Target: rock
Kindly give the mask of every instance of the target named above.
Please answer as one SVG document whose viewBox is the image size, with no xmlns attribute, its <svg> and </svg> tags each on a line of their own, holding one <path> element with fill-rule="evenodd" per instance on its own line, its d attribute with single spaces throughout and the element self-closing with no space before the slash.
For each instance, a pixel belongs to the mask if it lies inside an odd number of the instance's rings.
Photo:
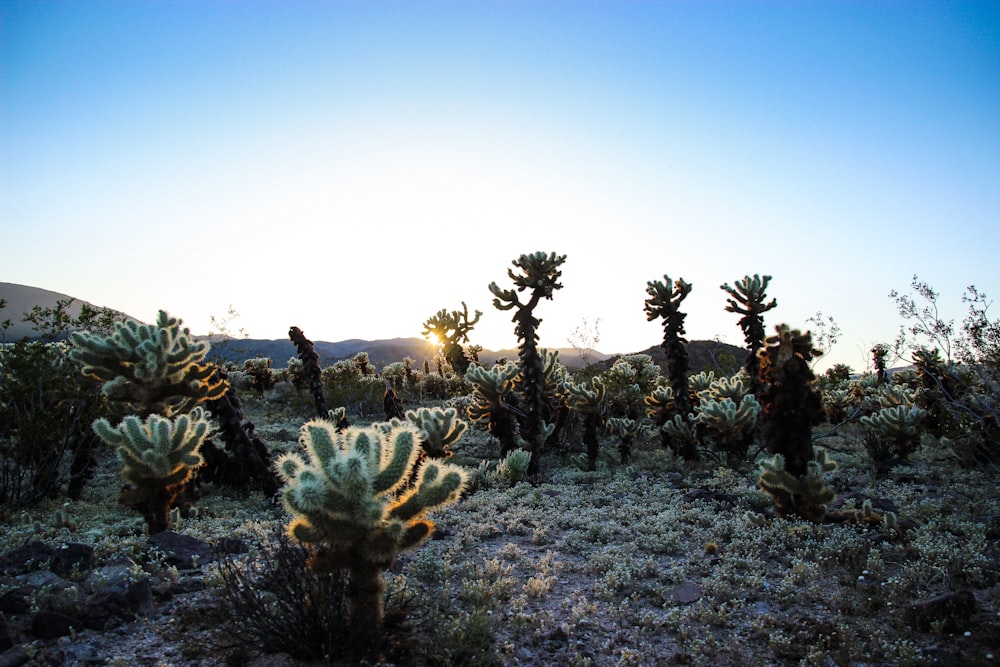
<svg viewBox="0 0 1000 667">
<path fill-rule="evenodd" d="M 55 552 L 55 548 L 45 542 L 34 541 L 5 553 L 0 559 L 0 572 L 6 575 L 16 575 L 47 568 Z"/>
<path fill-rule="evenodd" d="M 14 614 L 27 613 L 33 597 L 40 608 L 64 613 L 73 610 L 80 590 L 76 585 L 47 570 L 40 570 L 16 577 L 16 587 L 4 594 L 0 601 L 3 611 Z"/>
<path fill-rule="evenodd" d="M 0 651 L 6 651 L 13 646 L 13 640 L 7 623 L 6 618 L 3 614 L 0 614 Z"/>
<path fill-rule="evenodd" d="M 170 531 L 166 531 L 150 536 L 147 543 L 165 553 L 167 565 L 175 565 L 179 569 L 194 569 L 212 561 L 216 558 L 211 547 L 207 542 L 190 536 L 180 534 Z"/>
<path fill-rule="evenodd" d="M 906 609 L 905 616 L 906 622 L 913 627 L 925 632 L 938 629 L 948 632 L 958 632 L 966 630 L 971 626 L 971 618 L 979 609 L 974 595 L 968 590 L 947 593 L 912 605 Z"/>
<path fill-rule="evenodd" d="M 32 620 L 30 633 L 35 637 L 41 639 L 54 639 L 71 634 L 74 628 L 82 629 L 82 625 L 78 619 L 62 613 L 44 610 L 35 614 Z"/>
<path fill-rule="evenodd" d="M 88 572 L 94 567 L 95 559 L 95 552 L 93 546 L 80 543 L 67 543 L 56 549 L 51 560 L 50 569 L 58 575 L 65 577 L 75 570 L 79 572 Z"/>
<path fill-rule="evenodd" d="M 30 659 L 23 646 L 18 646 L 11 648 L 0 655 L 0 667 L 19 667 L 27 663 Z"/>
<path fill-rule="evenodd" d="M 698 500 L 714 501 L 723 503 L 731 506 L 736 504 L 739 501 L 735 495 L 702 488 L 693 488 L 682 496 L 682 502 L 689 503 Z"/>
<path fill-rule="evenodd" d="M 699 599 L 703 593 L 703 589 L 700 585 L 693 583 L 683 583 L 676 586 L 673 591 L 674 599 L 681 604 L 689 604 Z"/>
<path fill-rule="evenodd" d="M 249 552 L 249 545 L 246 540 L 230 537 L 223 537 L 216 542 L 216 549 L 221 553 L 231 555 L 245 554 Z"/>
<path fill-rule="evenodd" d="M 135 615 L 132 611 L 124 591 L 113 589 L 107 589 L 91 595 L 84 600 L 80 606 L 80 616 L 85 626 L 90 629 L 100 631 L 112 629 L 135 619 Z"/>
</svg>

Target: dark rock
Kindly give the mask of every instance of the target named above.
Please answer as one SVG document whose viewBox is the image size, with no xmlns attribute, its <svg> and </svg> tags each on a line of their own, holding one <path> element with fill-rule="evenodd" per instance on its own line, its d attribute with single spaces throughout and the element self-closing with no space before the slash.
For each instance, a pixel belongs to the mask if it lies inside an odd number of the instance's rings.
<svg viewBox="0 0 1000 667">
<path fill-rule="evenodd" d="M 93 546 L 80 543 L 67 543 L 56 549 L 51 561 L 50 569 L 58 575 L 65 577 L 75 570 L 81 572 L 88 572 L 94 567 L 95 559 L 95 552 Z"/>
<path fill-rule="evenodd" d="M 135 619 L 125 593 L 121 590 L 107 589 L 86 597 L 80 607 L 80 615 L 86 627 L 93 630 L 102 631 L 112 629 Z"/>
<path fill-rule="evenodd" d="M 967 590 L 948 593 L 911 605 L 906 609 L 905 616 L 906 622 L 913 627 L 925 632 L 938 629 L 947 632 L 958 632 L 966 630 L 971 626 L 971 618 L 979 609 L 973 593 Z"/>
<path fill-rule="evenodd" d="M 23 614 L 30 611 L 30 598 L 33 588 L 26 586 L 19 586 L 19 587 L 9 590 L 0 595 L 0 613 L 5 614 Z"/>
<path fill-rule="evenodd" d="M 63 636 L 69 636 L 74 628 L 83 629 L 80 621 L 68 615 L 52 611 L 39 611 L 32 619 L 30 633 L 38 639 L 56 639 Z"/>
<path fill-rule="evenodd" d="M 171 586 L 170 591 L 173 595 L 181 595 L 201 591 L 206 589 L 207 585 L 202 577 L 186 577 L 177 581 Z"/>
<path fill-rule="evenodd" d="M 190 536 L 180 534 L 170 531 L 166 531 L 150 536 L 147 543 L 165 553 L 166 564 L 175 566 L 179 569 L 194 569 L 212 561 L 216 558 L 211 547 L 207 542 Z"/>
<path fill-rule="evenodd" d="M 23 646 L 16 646 L 0 654 L 0 667 L 19 667 L 28 663 L 30 659 Z"/>
<path fill-rule="evenodd" d="M 0 572 L 7 575 L 16 575 L 47 568 L 55 552 L 55 548 L 47 543 L 34 541 L 5 553 L 0 559 Z"/>
<path fill-rule="evenodd" d="M 6 651 L 13 646 L 13 640 L 5 616 L 0 612 L 0 651 Z"/>
<path fill-rule="evenodd" d="M 148 578 L 132 583 L 125 592 L 125 597 L 131 611 L 140 616 L 149 617 L 153 615 L 155 611 L 152 590 Z"/>
<path fill-rule="evenodd" d="M 703 594 L 703 589 L 699 584 L 691 583 L 683 583 L 676 586 L 673 591 L 673 596 L 676 601 L 681 604 L 687 604 L 697 601 Z"/>
<path fill-rule="evenodd" d="M 217 550 L 223 554 L 245 554 L 249 552 L 249 545 L 246 540 L 230 537 L 223 537 L 217 541 L 216 546 Z"/>
</svg>

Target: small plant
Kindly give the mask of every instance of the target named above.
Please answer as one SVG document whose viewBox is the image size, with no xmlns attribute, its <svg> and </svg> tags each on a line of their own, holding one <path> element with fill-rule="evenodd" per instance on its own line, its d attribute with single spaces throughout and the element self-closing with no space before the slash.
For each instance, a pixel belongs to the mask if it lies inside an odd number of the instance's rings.
<svg viewBox="0 0 1000 667">
<path fill-rule="evenodd" d="M 399 553 L 417 546 L 433 532 L 433 524 L 425 518 L 426 513 L 457 501 L 466 483 L 467 473 L 457 466 L 428 459 L 415 471 L 420 449 L 421 433 L 415 426 L 401 425 L 384 432 L 376 428 L 364 429 L 351 427 L 339 432 L 329 420 L 314 420 L 303 425 L 300 440 L 305 449 L 304 454 L 288 453 L 278 459 L 276 467 L 285 484 L 281 497 L 293 518 L 287 529 L 292 539 L 315 548 L 308 565 L 318 574 L 343 569 L 348 572 L 347 600 L 353 635 L 366 647 L 380 635 L 383 624 L 382 572 L 391 565 Z"/>
<path fill-rule="evenodd" d="M 468 424 L 457 417 L 459 412 L 454 408 L 433 407 L 407 411 L 404 416 L 408 421 L 419 429 L 421 433 L 421 447 L 427 457 L 435 459 L 446 459 L 451 457 L 453 453 L 452 448 L 462 437 L 467 430 Z"/>
<path fill-rule="evenodd" d="M 500 462 L 497 468 L 497 477 L 503 482 L 509 485 L 517 484 L 517 482 L 526 480 L 528 476 L 528 472 L 531 459 L 531 453 L 521 449 L 515 449 L 508 453 Z"/>
<path fill-rule="evenodd" d="M 150 535 L 168 530 L 170 523 L 169 514 L 171 506 L 191 478 L 193 471 L 204 462 L 199 450 L 209 433 L 210 426 L 202 408 L 198 407 L 188 413 L 170 419 L 156 414 L 150 415 L 144 420 L 135 415 L 126 416 L 117 427 L 104 418 L 96 420 L 93 425 L 94 430 L 103 441 L 114 447 L 123 465 L 121 475 L 129 485 L 122 491 L 121 500 L 141 513 L 146 522 Z"/>
</svg>

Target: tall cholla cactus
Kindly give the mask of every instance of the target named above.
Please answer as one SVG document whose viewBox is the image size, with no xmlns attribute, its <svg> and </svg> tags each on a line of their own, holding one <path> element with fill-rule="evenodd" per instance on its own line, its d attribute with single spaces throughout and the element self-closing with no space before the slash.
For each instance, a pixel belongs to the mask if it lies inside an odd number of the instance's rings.
<svg viewBox="0 0 1000 667">
<path fill-rule="evenodd" d="M 739 321 L 749 352 L 745 362 L 745 367 L 749 376 L 751 393 L 757 395 L 760 388 L 758 352 L 763 348 L 765 341 L 764 321 L 762 315 L 777 306 L 775 298 L 765 303 L 767 287 L 771 279 L 770 275 L 761 276 L 756 274 L 752 277 L 746 276 L 732 287 L 727 283 L 719 287 L 733 297 L 727 300 L 726 311 L 743 315 Z"/>
<path fill-rule="evenodd" d="M 473 387 L 472 403 L 467 407 L 467 415 L 472 422 L 487 422 L 488 433 L 500 441 L 502 458 L 517 448 L 516 435 L 516 422 L 510 401 L 515 379 L 520 372 L 516 364 L 508 363 L 490 369 L 480 366 L 470 366 L 466 374 L 466 379 Z"/>
<path fill-rule="evenodd" d="M 216 376 L 214 365 L 202 363 L 210 348 L 209 343 L 195 341 L 187 328 L 181 328 L 182 321 L 160 310 L 157 322 L 150 326 L 131 321 L 116 323 L 114 335 L 105 336 L 84 332 L 75 332 L 70 336 L 75 349 L 69 354 L 83 365 L 82 373 L 105 383 L 102 390 L 117 414 L 135 413 L 144 416 L 156 413 L 166 417 L 190 411 L 198 403 L 219 398 L 228 390 L 228 383 Z"/>
<path fill-rule="evenodd" d="M 514 283 L 516 289 L 502 289 L 494 282 L 489 285 L 489 290 L 494 296 L 493 305 L 500 310 L 514 310 L 515 333 L 520 341 L 519 356 L 521 374 L 520 387 L 524 400 L 521 406 L 520 435 L 520 446 L 533 454 L 528 473 L 535 474 L 538 468 L 538 457 L 555 427 L 544 422 L 544 365 L 537 346 L 538 340 L 537 329 L 541 322 L 534 314 L 534 310 L 542 298 L 552 300 L 553 292 L 563 287 L 558 281 L 562 273 L 560 269 L 567 256 L 551 253 L 537 252 L 529 255 L 522 255 L 511 263 L 521 271 L 508 270 L 508 275 Z M 530 295 L 526 303 L 519 300 L 518 293 L 529 290 Z"/>
<path fill-rule="evenodd" d="M 170 419 L 152 413 L 145 420 L 135 415 L 126 416 L 118 426 L 112 426 L 108 419 L 100 418 L 92 426 L 101 440 L 116 448 L 117 455 L 124 465 L 121 474 L 129 485 L 122 493 L 122 501 L 142 513 L 151 535 L 169 529 L 169 513 L 171 505 L 191 478 L 193 471 L 204 462 L 199 450 L 209 433 L 210 424 L 201 408 L 197 407 L 189 413 Z"/>
<path fill-rule="evenodd" d="M 424 518 L 426 513 L 457 501 L 467 482 L 467 473 L 457 466 L 428 459 L 415 471 L 420 449 L 421 431 L 412 425 L 397 425 L 386 433 L 377 428 L 362 429 L 352 426 L 340 432 L 327 420 L 313 420 L 302 426 L 300 439 L 305 454 L 285 453 L 275 464 L 285 486 L 282 492 L 283 502 L 293 516 L 287 531 L 294 540 L 316 547 L 309 566 L 318 573 L 347 569 L 349 581 L 346 595 L 353 625 L 361 640 L 375 639 L 383 626 L 382 572 L 390 566 L 400 552 L 416 547 L 431 534 L 434 524 Z"/>
<path fill-rule="evenodd" d="M 568 395 L 568 402 L 571 407 L 584 416 L 584 428 L 583 441 L 587 447 L 588 471 L 596 470 L 599 448 L 598 430 L 604 421 L 604 416 L 607 410 L 605 403 L 606 390 L 599 377 L 593 377 L 590 389 L 586 385 L 569 382 L 565 383 L 564 388 Z"/>
<path fill-rule="evenodd" d="M 686 418 L 692 409 L 692 402 L 689 394 L 688 381 L 689 358 L 686 348 L 684 321 L 686 314 L 680 311 L 680 304 L 691 293 L 692 285 L 681 279 L 671 282 L 670 277 L 665 275 L 663 281 L 648 281 L 646 290 L 649 297 L 645 302 L 645 310 L 649 321 L 659 318 L 663 320 L 664 337 L 661 346 L 666 353 L 670 383 L 678 413 Z"/>
</svg>

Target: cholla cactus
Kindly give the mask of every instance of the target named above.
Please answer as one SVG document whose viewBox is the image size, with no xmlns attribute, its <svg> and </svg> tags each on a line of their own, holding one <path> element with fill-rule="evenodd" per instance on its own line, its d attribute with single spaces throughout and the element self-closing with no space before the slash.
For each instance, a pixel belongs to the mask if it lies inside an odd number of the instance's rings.
<svg viewBox="0 0 1000 667">
<path fill-rule="evenodd" d="M 607 420 L 607 427 L 610 432 L 620 439 L 619 446 L 620 460 L 623 465 L 627 463 L 631 460 L 631 454 L 632 446 L 637 438 L 641 437 L 645 432 L 645 426 L 639 421 L 628 418 L 611 418 Z"/>
<path fill-rule="evenodd" d="M 821 393 L 813 387 L 815 379 L 808 362 L 820 353 L 813 349 L 810 333 L 792 329 L 783 324 L 776 327 L 777 335 L 766 338 L 766 347 L 760 350 L 762 388 L 756 393 L 763 410 L 761 417 L 761 434 L 769 452 L 773 454 L 782 454 L 788 470 L 792 475 L 806 475 L 808 462 L 813 458 L 811 427 L 820 423 L 823 417 Z"/>
<path fill-rule="evenodd" d="M 171 505 L 191 478 L 193 470 L 204 462 L 199 450 L 209 433 L 209 422 L 199 406 L 190 412 L 172 419 L 153 414 L 144 420 L 135 415 L 126 416 L 116 428 L 107 419 L 101 418 L 94 422 L 93 429 L 103 441 L 116 448 L 117 455 L 124 465 L 121 474 L 129 486 L 122 492 L 122 500 L 142 513 L 151 535 L 169 529 L 169 511 Z"/>
<path fill-rule="evenodd" d="M 827 458 L 825 450 L 817 450 L 815 459 L 809 461 L 806 474 L 799 476 L 789 472 L 782 455 L 778 454 L 761 462 L 762 472 L 758 481 L 761 489 L 772 497 L 777 516 L 786 517 L 794 514 L 814 522 L 821 522 L 826 515 L 826 506 L 834 501 L 837 495 L 826 486 L 823 480 L 823 474 L 836 469 L 836 463 Z"/>
<path fill-rule="evenodd" d="M 666 434 L 670 441 L 677 451 L 693 452 L 697 453 L 697 449 L 699 445 L 699 438 L 694 424 L 691 420 L 686 420 L 679 414 L 673 417 L 662 424 L 661 431 Z"/>
<path fill-rule="evenodd" d="M 918 398 L 918 392 L 917 390 L 902 384 L 882 384 L 877 386 L 875 390 L 866 396 L 865 403 L 877 409 L 892 407 L 904 406 L 908 407 L 914 404 Z"/>
<path fill-rule="evenodd" d="M 222 397 L 229 385 L 215 375 L 215 365 L 202 363 L 210 349 L 209 343 L 195 341 L 187 328 L 181 328 L 182 320 L 168 316 L 165 311 L 159 311 L 157 322 L 150 326 L 131 321 L 115 323 L 115 332 L 110 337 L 80 331 L 70 335 L 74 348 L 70 353 L 71 357 L 83 365 L 82 373 L 104 383 L 102 390 L 116 414 L 134 413 L 144 416 L 156 413 L 168 417 L 189 411 L 197 404 Z"/>
<path fill-rule="evenodd" d="M 325 417 L 329 410 L 323 389 L 322 374 L 318 355 L 315 351 L 313 342 L 305 336 L 301 329 L 293 325 L 289 330 L 289 339 L 296 346 L 298 357 L 290 359 L 288 365 L 289 371 L 292 372 L 293 366 L 293 361 L 297 361 L 296 366 L 301 377 L 301 382 L 307 384 L 313 397 L 315 408 L 319 417 Z M 299 386 L 299 382 L 295 381 L 296 386 Z"/>
<path fill-rule="evenodd" d="M 703 400 L 696 409 L 694 420 L 696 425 L 701 426 L 703 430 L 726 455 L 729 465 L 735 467 L 745 460 L 759 413 L 761 408 L 753 394 L 745 394 L 738 404 L 730 398 L 712 399 Z"/>
<path fill-rule="evenodd" d="M 736 403 L 740 403 L 749 392 L 749 388 L 745 381 L 745 375 L 741 373 L 728 377 L 722 377 L 711 381 L 708 387 L 696 393 L 700 400 L 716 400 L 729 399 Z"/>
<path fill-rule="evenodd" d="M 244 363 L 244 369 L 250 378 L 250 385 L 253 390 L 260 394 L 273 388 L 275 383 L 275 379 L 272 367 L 272 360 L 267 357 L 257 357 L 259 358 L 247 359 Z"/>
<path fill-rule="evenodd" d="M 458 413 L 455 408 L 449 408 L 433 407 L 407 411 L 404 417 L 421 431 L 421 445 L 427 456 L 431 458 L 444 459 L 452 456 L 452 446 L 459 441 L 468 428 L 468 424 L 457 417 Z"/>
<path fill-rule="evenodd" d="M 379 634 L 383 623 L 382 572 L 390 566 L 400 552 L 417 546 L 432 533 L 433 525 L 424 514 L 457 501 L 467 481 L 467 473 L 457 466 L 428 459 L 415 471 L 422 435 L 414 425 L 400 425 L 385 433 L 376 428 L 363 429 L 352 427 L 340 432 L 327 420 L 313 420 L 302 426 L 300 439 L 305 454 L 287 453 L 278 459 L 276 468 L 285 485 L 282 495 L 285 506 L 294 517 L 286 530 L 295 541 L 316 547 L 309 566 L 319 573 L 345 568 L 349 575 L 347 595 L 352 624 L 363 640 L 370 640 Z M 405 484 L 412 477 L 413 485 Z"/>
<path fill-rule="evenodd" d="M 520 370 L 512 362 L 489 369 L 481 366 L 470 366 L 465 377 L 473 386 L 472 402 L 467 409 L 468 418 L 474 422 L 486 421 L 489 433 L 501 442 L 501 456 L 505 456 L 516 447 L 516 423 L 511 402 L 514 381 Z"/>
<path fill-rule="evenodd" d="M 666 353 L 668 374 L 678 413 L 685 418 L 693 411 L 688 381 L 689 357 L 686 349 L 687 341 L 684 337 L 685 332 L 684 325 L 686 314 L 680 311 L 681 304 L 692 290 L 692 285 L 681 279 L 672 282 L 670 277 L 665 275 L 663 281 L 648 281 L 646 291 L 649 297 L 645 302 L 645 310 L 648 320 L 662 319 L 664 334 L 661 346 Z"/>
<path fill-rule="evenodd" d="M 462 311 L 455 310 L 449 313 L 445 308 L 424 322 L 424 336 L 432 339 L 442 345 L 442 353 L 448 362 L 456 372 L 464 374 L 470 365 L 469 356 L 460 344 L 469 342 L 468 334 L 479 320 L 482 314 L 478 309 L 470 321 L 467 305 L 462 301 Z M 474 354 L 482 350 L 481 346 L 478 351 L 469 350 Z"/>
<path fill-rule="evenodd" d="M 764 347 L 765 335 L 763 313 L 776 307 L 777 303 L 774 298 L 765 303 L 767 287 L 771 279 L 770 275 L 761 276 L 756 274 L 752 277 L 746 276 L 732 287 L 727 283 L 719 287 L 733 297 L 728 299 L 726 311 L 743 315 L 739 321 L 747 344 L 749 353 L 746 359 L 745 368 L 748 373 L 751 393 L 757 395 L 760 388 L 759 363 L 758 353 Z"/>
<path fill-rule="evenodd" d="M 521 373 L 520 390 L 524 399 L 521 406 L 520 433 L 519 444 L 532 453 L 530 474 L 537 473 L 538 457 L 554 428 L 544 420 L 545 401 L 544 394 L 544 366 L 537 347 L 538 338 L 537 329 L 541 322 L 534 314 L 534 310 L 542 298 L 552 300 L 554 291 L 563 287 L 558 281 L 562 274 L 560 269 L 567 256 L 551 253 L 537 252 L 529 255 L 522 255 L 511 263 L 521 271 L 517 273 L 508 268 L 508 275 L 514 283 L 516 290 L 502 289 L 494 282 L 489 285 L 489 290 L 494 296 L 493 305 L 500 310 L 514 310 L 515 334 L 520 341 L 519 356 Z M 531 293 L 527 302 L 522 302 L 517 295 L 527 290 Z"/>
<path fill-rule="evenodd" d="M 593 377 L 590 389 L 586 385 L 569 382 L 565 384 L 569 405 L 575 410 L 584 416 L 584 430 L 583 441 L 587 447 L 588 471 L 596 470 L 599 444 L 598 431 L 603 422 L 606 411 L 605 399 L 606 391 L 604 386 L 599 377 Z"/>
<path fill-rule="evenodd" d="M 863 416 L 859 419 L 860 424 L 870 432 L 870 436 L 887 445 L 887 448 L 878 448 L 878 452 L 887 449 L 887 455 L 901 458 L 905 458 L 915 451 L 920 441 L 919 425 L 927 415 L 927 411 L 914 405 L 896 405 L 883 408 L 871 415 Z"/>
<path fill-rule="evenodd" d="M 703 391 L 708 390 L 716 380 L 714 371 L 710 370 L 704 370 L 696 374 L 689 376 L 688 381 L 688 387 L 690 392 L 697 396 Z"/>
<path fill-rule="evenodd" d="M 823 408 L 831 423 L 840 423 L 847 419 L 849 412 L 854 406 L 855 402 L 855 398 L 852 392 L 849 388 L 834 388 L 823 391 Z"/>
</svg>

